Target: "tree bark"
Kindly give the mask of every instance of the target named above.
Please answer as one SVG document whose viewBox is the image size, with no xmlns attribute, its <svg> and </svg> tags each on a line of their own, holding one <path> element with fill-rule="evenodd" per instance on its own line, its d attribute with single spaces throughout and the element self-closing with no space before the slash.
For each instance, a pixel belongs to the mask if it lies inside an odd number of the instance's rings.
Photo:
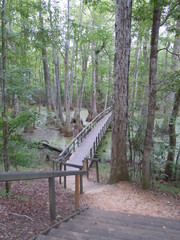
<svg viewBox="0 0 180 240">
<path fill-rule="evenodd" d="M 151 162 L 150 157 L 152 147 L 153 139 L 154 120 L 155 118 L 156 96 L 156 82 L 157 68 L 158 46 L 159 34 L 160 22 L 161 10 L 159 6 L 157 6 L 155 0 L 154 2 L 153 21 L 151 37 L 151 48 L 150 61 L 149 82 L 149 94 L 148 111 L 147 124 L 145 137 L 144 144 L 143 163 L 142 178 L 142 185 L 143 189 L 149 189 L 150 187 L 151 166 L 150 165 Z"/>
<path fill-rule="evenodd" d="M 62 111 L 61 94 L 60 82 L 60 78 L 59 63 L 59 59 L 56 48 L 55 49 L 55 44 L 53 38 L 52 41 L 52 49 L 54 61 L 55 71 L 55 80 L 56 90 L 57 106 L 57 110 L 59 118 L 60 119 L 62 124 L 64 124 L 64 119 Z M 52 12 L 51 14 L 51 0 L 49 0 L 49 9 L 50 19 L 51 31 L 53 31 Z"/>
<path fill-rule="evenodd" d="M 75 48 L 75 41 L 73 41 L 72 57 L 71 62 L 71 67 L 70 82 L 70 108 L 73 108 L 73 103 L 72 105 L 73 99 L 73 85 L 74 71 L 74 62 Z"/>
<path fill-rule="evenodd" d="M 3 0 L 2 3 L 1 19 L 2 23 L 1 27 L 2 35 L 2 72 L 3 70 L 2 77 L 2 84 L 3 90 L 2 88 L 3 104 L 3 149 L 4 167 L 4 168 L 7 173 L 10 169 L 9 155 L 8 142 L 8 126 L 7 107 L 7 92 L 6 85 L 7 81 L 6 76 L 6 50 L 5 43 L 6 45 L 5 32 L 5 14 L 6 0 Z M 6 191 L 9 192 L 10 190 L 10 183 L 8 182 L 6 182 Z"/>
<path fill-rule="evenodd" d="M 131 17 L 132 1 L 120 0 L 116 0 L 115 30 L 115 45 L 114 68 L 114 77 L 113 98 L 112 121 L 112 144 L 111 161 L 112 161 L 110 177 L 110 183 L 115 183 L 119 181 L 124 181 L 129 180 L 129 177 L 127 165 L 127 145 L 126 141 L 127 133 L 127 127 L 128 105 L 128 89 L 129 67 L 130 55 L 131 33 Z"/>
<path fill-rule="evenodd" d="M 168 179 L 172 179 L 173 177 L 173 165 L 175 156 L 176 144 L 176 132 L 175 127 L 180 105 L 180 87 L 179 87 L 176 93 L 174 98 L 174 102 L 172 111 L 169 123 L 169 148 L 165 170 L 166 178 Z M 172 71 L 176 71 L 178 68 L 178 59 L 177 54 L 179 53 L 180 45 L 180 37 L 177 36 L 175 40 L 173 49 L 172 62 L 171 69 Z M 180 22 L 178 19 L 176 26 L 176 30 L 179 31 L 180 27 Z"/>
<path fill-rule="evenodd" d="M 70 44 L 69 33 L 69 29 L 70 11 L 70 1 L 68 0 L 68 26 L 66 39 L 65 48 L 65 56 L 64 60 L 65 66 L 65 97 L 66 115 L 66 121 L 65 132 L 65 136 L 67 136 L 68 137 L 73 135 L 73 131 L 71 122 L 70 109 L 70 94 L 69 77 L 69 48 Z"/>
<path fill-rule="evenodd" d="M 112 80 L 112 61 L 110 57 L 109 58 L 109 69 L 107 79 L 108 79 L 107 86 L 107 90 L 105 102 L 104 106 L 104 110 L 108 107 L 110 106 L 110 84 Z"/>
<path fill-rule="evenodd" d="M 92 118 L 97 115 L 96 97 L 96 81 L 97 75 L 96 71 L 97 69 L 95 57 L 95 50 L 94 43 L 92 43 L 92 76 L 91 91 L 91 108 L 93 117 Z"/>
</svg>

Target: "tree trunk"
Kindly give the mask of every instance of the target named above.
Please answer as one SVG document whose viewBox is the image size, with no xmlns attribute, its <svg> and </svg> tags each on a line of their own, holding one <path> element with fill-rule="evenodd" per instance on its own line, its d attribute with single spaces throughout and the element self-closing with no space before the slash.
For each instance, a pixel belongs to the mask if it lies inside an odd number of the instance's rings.
<svg viewBox="0 0 180 240">
<path fill-rule="evenodd" d="M 55 78 L 56 92 L 57 106 L 57 110 L 59 118 L 60 119 L 62 124 L 64 124 L 64 119 L 62 111 L 61 95 L 60 82 L 60 78 L 59 63 L 59 59 L 56 48 L 55 49 L 55 44 L 53 38 L 52 41 L 52 49 L 54 61 L 55 71 Z M 52 12 L 51 14 L 51 0 L 49 0 L 49 9 L 50 19 L 51 31 L 53 31 Z"/>
<path fill-rule="evenodd" d="M 97 75 L 96 71 L 97 69 L 95 63 L 96 62 L 95 59 L 94 47 L 94 43 L 92 43 L 92 76 L 91 91 L 91 104 L 92 116 L 92 120 L 97 114 L 96 98 L 96 79 Z"/>
<path fill-rule="evenodd" d="M 6 81 L 7 83 L 6 76 L 6 50 L 5 43 L 6 45 L 5 32 L 5 12 L 6 0 L 3 0 L 2 3 L 1 21 L 2 21 L 1 29 L 2 33 L 2 72 L 3 70 L 2 77 L 2 84 L 3 90 L 2 88 L 3 104 L 3 152 L 4 164 L 4 168 L 6 172 L 9 172 L 10 168 L 9 156 L 8 141 L 8 126 L 7 107 L 7 98 Z M 8 182 L 6 182 L 6 191 L 9 192 L 10 190 L 10 183 Z"/>
<path fill-rule="evenodd" d="M 49 113 L 50 109 L 50 85 L 49 83 L 50 79 L 48 65 L 47 54 L 45 42 L 43 42 L 42 52 L 43 64 L 44 73 L 45 89 L 45 98 L 47 110 Z M 42 30 L 44 28 L 43 23 L 42 10 L 40 10 L 39 15 L 41 26 Z"/>
<path fill-rule="evenodd" d="M 155 0 L 154 2 L 153 21 L 151 37 L 151 48 L 150 61 L 149 82 L 149 95 L 148 110 L 148 114 L 146 131 L 144 143 L 143 163 L 142 178 L 142 185 L 143 189 L 149 189 L 150 187 L 150 171 L 151 173 L 150 164 L 150 157 L 152 146 L 153 138 L 154 120 L 155 116 L 156 98 L 156 83 L 157 67 L 158 47 L 159 34 L 160 20 L 161 12 L 160 7 L 156 5 Z"/>
<path fill-rule="evenodd" d="M 133 98 L 133 114 L 134 116 L 134 112 L 136 107 L 137 95 L 138 82 L 138 78 L 139 70 L 138 72 L 139 64 L 139 60 L 140 50 L 139 41 L 137 38 L 137 44 L 135 54 L 135 60 L 133 72 L 134 89 Z"/>
<path fill-rule="evenodd" d="M 68 0 L 68 26 L 66 39 L 65 48 L 65 56 L 64 60 L 65 66 L 65 98 L 66 116 L 66 125 L 64 131 L 65 129 L 65 136 L 69 137 L 73 135 L 73 131 L 71 122 L 70 109 L 70 94 L 69 77 L 69 50 L 70 44 L 69 33 L 69 29 L 70 11 L 70 1 Z"/>
<path fill-rule="evenodd" d="M 74 44 L 75 46 L 75 41 L 73 41 L 72 57 L 71 62 L 71 67 L 70 82 L 70 108 L 73 108 L 73 103 L 72 105 L 73 99 L 73 85 L 74 71 L 74 58 L 75 52 L 75 48 Z"/>
<path fill-rule="evenodd" d="M 107 85 L 107 90 L 105 102 L 104 106 L 104 110 L 108 107 L 110 106 L 110 84 L 112 80 L 112 61 L 110 57 L 109 58 L 109 69 L 107 79 L 108 79 L 107 82 L 108 80 Z"/>
<path fill-rule="evenodd" d="M 175 95 L 174 104 L 170 120 L 169 125 L 169 149 L 168 153 L 166 166 L 165 169 L 166 178 L 171 179 L 172 179 L 173 175 L 173 167 L 175 155 L 176 145 L 176 133 L 175 128 L 177 116 L 179 111 L 180 103 L 180 88 L 179 88 Z"/>
<path fill-rule="evenodd" d="M 177 116 L 179 111 L 180 103 L 180 87 L 179 87 L 176 93 L 174 98 L 174 102 L 172 111 L 169 123 L 169 148 L 165 170 L 166 178 L 171 179 L 173 178 L 173 165 L 175 156 L 176 144 L 176 133 L 175 128 Z M 180 45 L 180 38 L 177 32 L 177 38 L 176 36 L 173 49 L 172 62 L 171 69 L 172 71 L 176 71 L 178 68 L 178 58 L 177 54 L 179 53 Z M 176 30 L 179 31 L 180 27 L 180 22 L 178 19 L 176 26 Z"/>
<path fill-rule="evenodd" d="M 130 54 L 131 32 L 131 17 L 132 1 L 120 0 L 116 0 L 115 33 L 115 45 L 114 68 L 114 79 L 113 98 L 112 121 L 112 144 L 111 161 L 112 161 L 110 177 L 110 183 L 115 183 L 119 181 L 124 181 L 129 180 L 129 177 L 127 165 L 127 145 L 126 141 L 127 133 L 127 127 L 128 105 L 128 88 L 129 68 Z"/>
<path fill-rule="evenodd" d="M 84 43 L 83 45 L 83 49 L 81 49 L 82 55 L 82 76 L 81 85 L 79 91 L 78 90 L 78 86 L 76 91 L 79 92 L 77 99 L 76 114 L 75 118 L 76 120 L 75 128 L 81 130 L 82 130 L 83 126 L 82 127 L 81 121 L 80 114 L 82 106 L 82 98 L 83 96 L 84 88 L 86 77 L 87 68 L 88 56 L 86 52 L 87 51 Z M 89 50 L 89 45 L 88 48 Z"/>
</svg>

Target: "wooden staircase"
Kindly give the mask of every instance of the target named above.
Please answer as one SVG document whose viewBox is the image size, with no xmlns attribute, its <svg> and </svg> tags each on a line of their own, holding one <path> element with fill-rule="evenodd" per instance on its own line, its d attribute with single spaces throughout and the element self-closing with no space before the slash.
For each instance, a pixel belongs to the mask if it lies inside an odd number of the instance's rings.
<svg viewBox="0 0 180 240">
<path fill-rule="evenodd" d="M 111 212 L 95 209 L 88 209 L 74 217 L 70 219 L 66 222 L 61 223 L 57 228 L 53 228 L 49 231 L 47 235 L 40 235 L 35 239 L 40 240 L 58 240 L 62 239 L 73 240 L 114 240 L 112 239 L 127 240 L 180 240 L 180 221 L 173 220 L 169 219 L 158 218 L 131 214 L 125 213 Z"/>
</svg>

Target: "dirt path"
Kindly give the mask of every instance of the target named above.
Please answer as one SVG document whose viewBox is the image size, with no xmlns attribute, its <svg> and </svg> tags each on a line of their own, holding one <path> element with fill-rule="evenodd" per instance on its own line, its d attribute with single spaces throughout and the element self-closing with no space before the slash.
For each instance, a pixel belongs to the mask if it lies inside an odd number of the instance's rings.
<svg viewBox="0 0 180 240">
<path fill-rule="evenodd" d="M 125 212 L 143 215 L 147 215 L 156 217 L 180 219 L 180 201 L 168 194 L 157 192 L 151 191 L 153 190 L 145 191 L 143 190 L 135 184 L 126 182 L 122 182 L 117 184 L 111 185 L 101 185 L 101 184 L 94 189 L 93 188 L 86 191 L 82 198 L 83 202 L 84 202 L 90 207 L 107 210 L 114 211 Z"/>
</svg>

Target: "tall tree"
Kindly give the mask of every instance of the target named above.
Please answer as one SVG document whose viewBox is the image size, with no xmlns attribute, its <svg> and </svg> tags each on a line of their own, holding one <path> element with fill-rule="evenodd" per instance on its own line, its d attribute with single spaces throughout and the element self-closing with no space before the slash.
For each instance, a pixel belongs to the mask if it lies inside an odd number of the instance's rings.
<svg viewBox="0 0 180 240">
<path fill-rule="evenodd" d="M 53 35 L 51 40 L 52 42 L 52 48 L 54 63 L 55 81 L 57 90 L 56 88 L 57 107 L 57 109 L 58 115 L 60 119 L 62 124 L 64 124 L 64 119 L 62 111 L 61 94 L 60 82 L 60 78 L 59 63 L 59 58 L 58 53 L 56 48 L 54 39 L 54 35 L 52 34 Z M 49 0 L 48 7 L 49 8 L 50 22 L 51 32 L 53 32 L 53 22 L 51 8 L 51 0 Z"/>
<path fill-rule="evenodd" d="M 131 21 L 132 1 L 120 0 L 116 0 L 116 8 L 115 31 L 115 45 L 114 68 L 114 77 L 113 98 L 112 121 L 112 150 L 111 157 L 112 161 L 110 177 L 110 183 L 114 183 L 120 181 L 129 180 L 129 177 L 127 165 L 127 147 L 126 143 L 127 127 L 128 105 L 128 88 L 129 68 L 130 54 L 131 32 Z"/>
<path fill-rule="evenodd" d="M 155 117 L 156 97 L 156 85 L 157 65 L 158 49 L 159 31 L 160 25 L 161 9 L 157 2 L 154 0 L 153 20 L 151 36 L 151 47 L 150 60 L 149 81 L 149 94 L 148 109 L 147 124 L 145 137 L 144 144 L 143 163 L 142 180 L 142 185 L 143 189 L 149 189 L 150 187 L 150 161 L 150 156 L 152 147 L 153 137 L 154 121 Z"/>
<path fill-rule="evenodd" d="M 175 128 L 176 124 L 176 120 L 178 115 L 180 104 L 180 88 L 179 86 L 174 96 L 174 102 L 172 111 L 169 123 L 169 149 L 167 159 L 167 163 L 165 169 L 165 173 L 167 178 L 172 179 L 173 175 L 173 165 L 175 156 L 176 144 L 176 132 Z M 177 20 L 176 27 L 176 31 L 177 31 L 173 49 L 172 60 L 171 70 L 175 72 L 178 68 L 178 55 L 180 48 L 180 38 L 178 32 L 180 29 L 180 20 Z"/>
<path fill-rule="evenodd" d="M 69 56 L 70 38 L 70 4 L 70 0 L 67 1 L 68 5 L 68 22 L 66 38 L 65 47 L 65 56 L 64 60 L 65 66 L 65 100 L 66 114 L 66 118 L 65 135 L 67 136 L 71 136 L 73 135 L 73 131 L 71 122 L 70 107 L 70 88 L 69 77 L 70 79 L 69 72 Z"/>
<path fill-rule="evenodd" d="M 3 90 L 2 88 L 3 102 L 3 150 L 4 164 L 4 168 L 7 173 L 10 169 L 9 157 L 8 140 L 8 126 L 7 107 L 7 91 L 6 84 L 7 86 L 6 75 L 6 44 L 5 31 L 6 23 L 5 14 L 6 0 L 3 0 L 2 3 L 1 19 L 2 23 L 1 27 L 2 35 L 2 72 L 3 70 L 2 77 L 2 84 Z M 10 185 L 9 182 L 6 182 L 6 190 L 8 193 L 10 189 Z"/>
</svg>

